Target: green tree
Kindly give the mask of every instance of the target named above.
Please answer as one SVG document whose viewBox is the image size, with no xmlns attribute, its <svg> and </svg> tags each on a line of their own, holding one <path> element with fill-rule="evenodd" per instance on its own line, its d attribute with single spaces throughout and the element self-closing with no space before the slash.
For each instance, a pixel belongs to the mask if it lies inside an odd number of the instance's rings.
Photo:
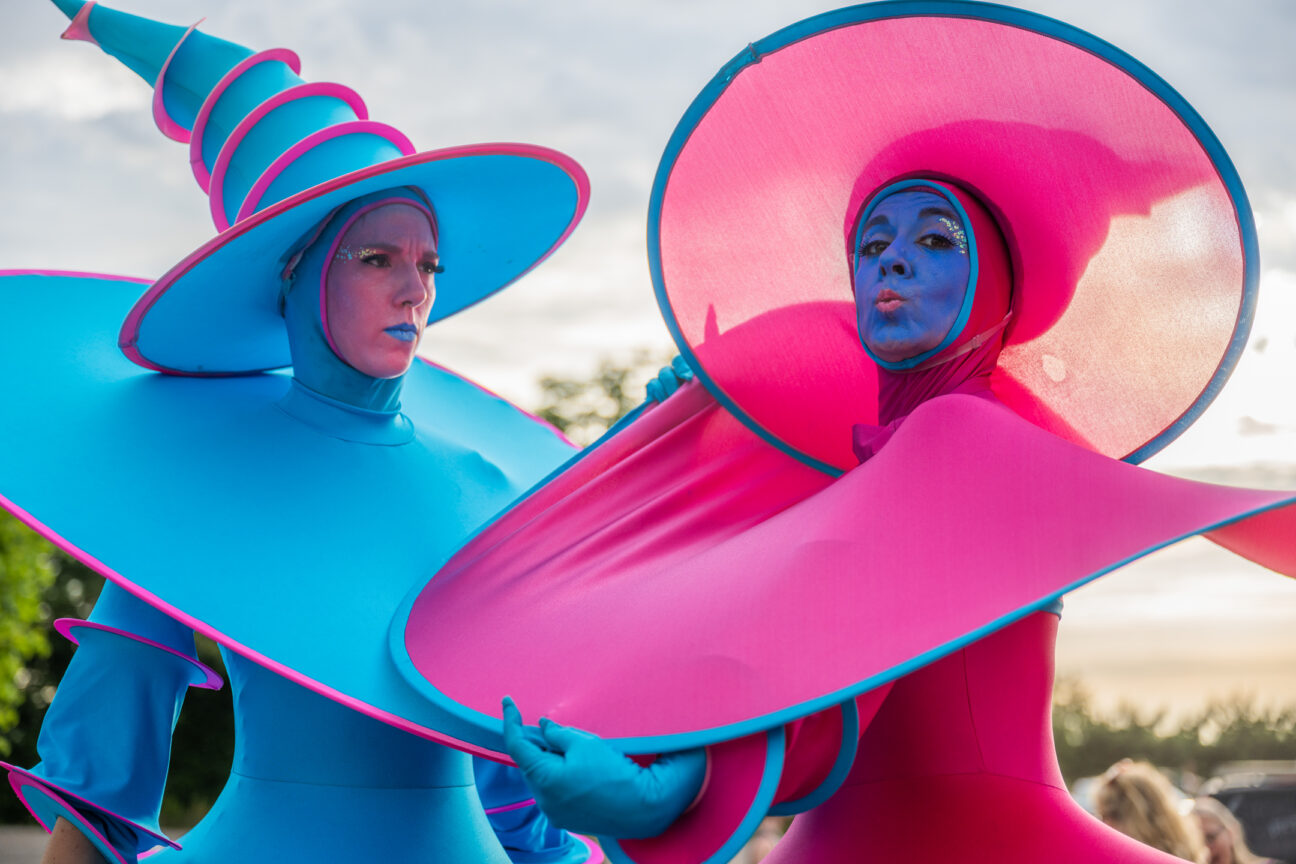
<svg viewBox="0 0 1296 864">
<path fill-rule="evenodd" d="M 2 682 L 13 682 L 12 721 L 0 726 L 6 761 L 23 766 L 33 766 L 38 760 L 36 745 L 41 722 L 77 646 L 52 633 L 51 622 L 61 617 L 84 618 L 89 615 L 103 585 L 103 578 L 34 534 L 0 510 L 0 633 L 6 647 L 11 630 L 41 649 L 25 654 L 14 674 L 1 671 Z M 173 740 L 171 768 L 162 811 L 163 825 L 192 826 L 207 810 L 222 787 L 232 761 L 233 727 L 229 687 L 216 691 L 190 689 Z M 25 585 L 23 590 L 36 591 L 35 614 L 20 625 L 11 608 L 11 585 Z M 0 795 L 0 824 L 30 822 L 30 817 L 14 795 Z M 198 637 L 199 658 L 224 673 L 218 649 L 210 640 Z M 17 549 L 25 550 L 22 556 L 11 554 Z"/>
<path fill-rule="evenodd" d="M 1264 708 L 1242 697 L 1215 701 L 1176 722 L 1169 721 L 1166 710 L 1146 711 L 1125 704 L 1105 716 L 1094 709 L 1090 695 L 1081 683 L 1062 680 L 1054 694 L 1053 729 L 1061 770 L 1068 783 L 1080 777 L 1098 775 L 1122 758 L 1144 760 L 1165 768 L 1209 777 L 1224 763 L 1249 760 L 1296 760 L 1296 707 Z"/>
<path fill-rule="evenodd" d="M 47 657 L 50 652 L 50 642 L 44 625 L 49 616 L 44 597 L 56 579 L 50 546 L 6 512 L 0 511 L 0 755 L 11 756 L 13 751 L 12 736 L 19 723 L 19 709 L 25 700 L 30 679 L 27 666 L 34 658 Z"/>
<path fill-rule="evenodd" d="M 602 358 L 593 378 L 569 378 L 547 375 L 539 380 L 542 396 L 537 415 L 558 428 L 576 443 L 583 446 L 593 442 L 615 422 L 644 401 L 647 382 L 656 375 L 658 369 L 669 364 L 671 355 L 661 355 L 642 348 L 631 353 L 628 359 Z"/>
</svg>

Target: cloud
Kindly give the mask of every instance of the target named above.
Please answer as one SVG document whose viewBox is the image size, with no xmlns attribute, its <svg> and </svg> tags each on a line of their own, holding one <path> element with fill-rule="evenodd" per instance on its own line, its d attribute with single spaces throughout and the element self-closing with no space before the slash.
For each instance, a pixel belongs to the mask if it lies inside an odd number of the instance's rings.
<svg viewBox="0 0 1296 864">
<path fill-rule="evenodd" d="M 60 50 L 18 59 L 10 57 L 0 69 L 0 113 L 11 114 L 33 113 L 77 121 L 94 120 L 115 112 L 143 112 L 149 109 L 150 93 L 138 77 L 120 65 L 105 63 L 101 52 L 82 49 L 78 51 Z M 22 122 L 21 118 L 8 118 L 6 126 Z"/>
</svg>

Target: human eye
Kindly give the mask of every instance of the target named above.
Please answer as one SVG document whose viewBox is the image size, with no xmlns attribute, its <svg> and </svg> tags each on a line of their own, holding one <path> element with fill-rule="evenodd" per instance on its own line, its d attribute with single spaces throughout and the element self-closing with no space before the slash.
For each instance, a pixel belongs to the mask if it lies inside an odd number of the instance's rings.
<svg viewBox="0 0 1296 864">
<path fill-rule="evenodd" d="M 371 266 L 381 268 L 389 267 L 391 263 L 390 256 L 386 253 L 380 251 L 368 250 L 363 250 L 356 256 L 361 263 Z"/>
<path fill-rule="evenodd" d="M 875 257 L 879 255 L 890 245 L 890 241 L 885 239 L 868 239 L 859 247 L 858 254 L 861 257 Z"/>
<path fill-rule="evenodd" d="M 421 262 L 419 266 L 421 271 L 425 274 L 439 274 L 444 272 L 444 266 L 441 265 L 439 259 L 434 258 L 432 259 L 426 259 Z"/>
<path fill-rule="evenodd" d="M 931 249 L 949 249 L 954 248 L 958 245 L 955 240 L 939 232 L 932 232 L 919 237 L 918 244 Z"/>
</svg>

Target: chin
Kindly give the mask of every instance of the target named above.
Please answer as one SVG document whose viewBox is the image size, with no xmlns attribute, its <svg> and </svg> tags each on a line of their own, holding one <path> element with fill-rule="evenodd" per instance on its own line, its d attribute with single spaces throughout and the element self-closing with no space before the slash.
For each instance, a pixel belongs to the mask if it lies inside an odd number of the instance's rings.
<svg viewBox="0 0 1296 864">
<path fill-rule="evenodd" d="M 378 379 L 390 379 L 400 377 L 408 371 L 414 360 L 414 355 L 412 351 L 410 354 L 397 357 L 374 358 L 365 363 L 363 367 L 357 366 L 357 370 L 370 377 Z"/>
</svg>

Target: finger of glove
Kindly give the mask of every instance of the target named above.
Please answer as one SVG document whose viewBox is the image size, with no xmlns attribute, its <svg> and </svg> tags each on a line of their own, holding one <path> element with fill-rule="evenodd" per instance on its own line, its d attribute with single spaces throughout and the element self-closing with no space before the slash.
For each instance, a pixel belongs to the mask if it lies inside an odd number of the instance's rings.
<svg viewBox="0 0 1296 864">
<path fill-rule="evenodd" d="M 694 371 L 686 360 L 681 355 L 677 355 L 671 362 L 670 367 L 676 376 L 682 381 L 694 380 Z"/>
<path fill-rule="evenodd" d="M 668 753 L 654 761 L 647 769 L 653 776 L 659 785 L 659 789 L 669 798 L 686 803 L 695 798 L 705 778 L 707 759 L 705 749 L 698 748 L 690 750 Z"/>
<path fill-rule="evenodd" d="M 664 401 L 666 395 L 662 390 L 660 383 L 654 378 L 649 381 L 646 386 L 646 399 L 651 402 L 659 402 Z"/>
<path fill-rule="evenodd" d="M 658 374 L 657 379 L 667 396 L 671 395 L 679 388 L 680 380 L 675 374 L 672 367 L 668 366 L 661 369 Z"/>
<path fill-rule="evenodd" d="M 505 750 L 526 776 L 530 777 L 537 772 L 543 772 L 550 769 L 553 761 L 561 761 L 561 757 L 547 752 L 529 738 L 522 724 L 520 712 L 512 700 L 506 697 L 503 704 L 503 734 Z"/>
<path fill-rule="evenodd" d="M 542 717 L 539 728 L 545 744 L 549 749 L 564 753 L 578 744 L 590 742 L 597 742 L 607 747 L 597 735 L 572 727 L 567 727 Z"/>
</svg>

